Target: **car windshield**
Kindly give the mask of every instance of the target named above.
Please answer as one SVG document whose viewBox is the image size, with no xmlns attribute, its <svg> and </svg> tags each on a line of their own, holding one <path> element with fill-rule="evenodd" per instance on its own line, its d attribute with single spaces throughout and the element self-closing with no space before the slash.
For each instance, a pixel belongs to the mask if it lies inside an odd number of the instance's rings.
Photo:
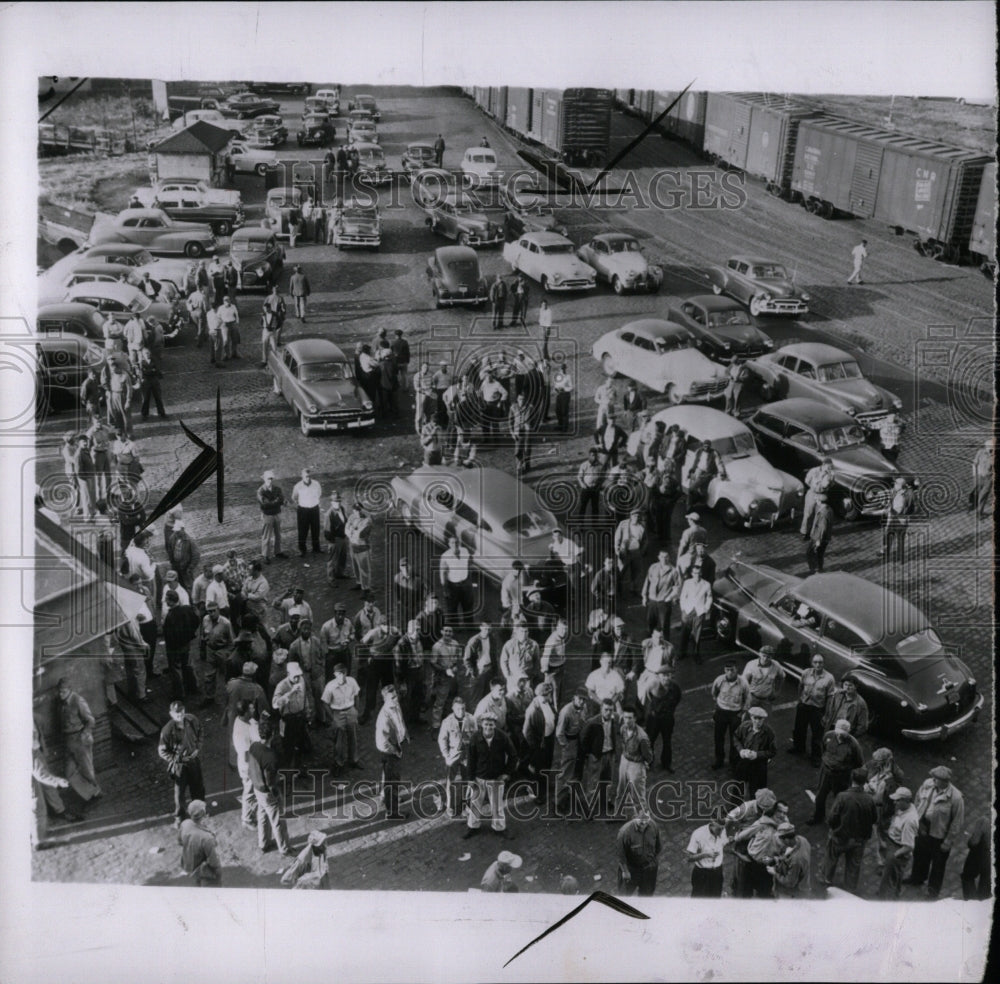
<svg viewBox="0 0 1000 984">
<path fill-rule="evenodd" d="M 288 207 L 299 204 L 301 198 L 299 194 L 291 195 L 284 193 L 272 196 L 269 200 L 269 204 L 279 208 Z"/>
<path fill-rule="evenodd" d="M 637 241 L 632 239 L 622 239 L 618 240 L 610 240 L 608 243 L 610 253 L 629 252 L 639 252 L 639 245 Z"/>
<path fill-rule="evenodd" d="M 433 148 L 425 146 L 412 146 L 408 148 L 408 152 L 411 157 L 416 157 L 422 160 L 431 160 L 434 156 Z"/>
<path fill-rule="evenodd" d="M 574 254 L 574 248 L 572 243 L 555 243 L 542 245 L 540 247 L 542 253 L 548 255 Z"/>
<path fill-rule="evenodd" d="M 247 253 L 266 252 L 268 244 L 264 241 L 254 240 L 240 240 L 231 243 L 231 252 L 245 252 Z"/>
<path fill-rule="evenodd" d="M 750 325 L 751 322 L 747 313 L 742 310 L 733 310 L 729 311 L 721 311 L 709 313 L 709 325 L 713 327 L 718 327 L 742 325 Z"/>
<path fill-rule="evenodd" d="M 756 453 L 756 447 L 752 435 L 745 431 L 712 440 L 712 445 L 722 458 L 740 457 Z"/>
<path fill-rule="evenodd" d="M 323 363 L 303 364 L 300 368 L 300 380 L 305 381 L 316 381 L 343 380 L 352 378 L 352 370 L 349 364 L 332 362 L 330 363 Z"/>
<path fill-rule="evenodd" d="M 858 425 L 849 425 L 824 431 L 819 434 L 819 445 L 821 450 L 829 452 L 865 444 L 865 434 Z"/>
<path fill-rule="evenodd" d="M 784 267 L 779 264 L 765 264 L 752 267 L 752 273 L 755 278 L 762 279 L 787 279 L 787 274 Z"/>
<path fill-rule="evenodd" d="M 902 657 L 924 657 L 938 653 L 943 648 L 943 643 L 933 628 L 928 627 L 910 635 L 898 642 L 896 646 L 897 654 Z"/>
<path fill-rule="evenodd" d="M 503 524 L 503 530 L 510 534 L 524 538 L 539 536 L 549 532 L 549 524 L 548 519 L 544 513 L 534 510 L 528 510 L 510 519 Z"/>
<path fill-rule="evenodd" d="M 376 208 L 367 208 L 360 206 L 348 206 L 343 209 L 342 214 L 344 218 L 357 221 L 363 220 L 374 221 L 377 215 Z"/>
<path fill-rule="evenodd" d="M 127 308 L 134 313 L 141 313 L 147 309 L 150 305 L 151 301 L 143 295 L 135 296 L 129 303 Z"/>
<path fill-rule="evenodd" d="M 374 164 L 380 164 L 384 162 L 384 153 L 379 149 L 372 149 L 359 152 L 359 160 Z"/>
<path fill-rule="evenodd" d="M 458 277 L 467 278 L 474 278 L 478 272 L 478 267 L 476 262 L 471 260 L 455 260 L 449 261 L 446 265 L 449 271 Z"/>
<path fill-rule="evenodd" d="M 818 367 L 818 381 L 823 382 L 828 382 L 852 379 L 862 378 L 862 373 L 858 364 L 853 361 L 845 361 L 828 364 Z"/>
</svg>

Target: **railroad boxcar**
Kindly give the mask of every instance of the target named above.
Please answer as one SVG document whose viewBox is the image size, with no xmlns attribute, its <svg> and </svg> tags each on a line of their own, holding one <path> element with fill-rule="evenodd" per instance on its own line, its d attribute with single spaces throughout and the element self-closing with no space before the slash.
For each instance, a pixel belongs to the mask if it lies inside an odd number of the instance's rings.
<svg viewBox="0 0 1000 984">
<path fill-rule="evenodd" d="M 509 87 L 507 91 L 507 103 L 505 125 L 516 134 L 523 136 L 528 135 L 531 129 L 532 111 L 532 89 L 524 87 Z"/>
<path fill-rule="evenodd" d="M 703 149 L 708 92 L 688 91 L 661 122 L 660 127 L 664 132 L 684 141 L 699 151 Z M 679 91 L 669 91 L 658 90 L 654 94 L 651 118 L 657 117 L 677 98 Z"/>
<path fill-rule="evenodd" d="M 607 159 L 610 140 L 612 89 L 579 88 L 563 90 L 546 90 L 543 101 L 540 142 L 569 164 L 592 164 L 602 162 Z"/>
<path fill-rule="evenodd" d="M 477 86 L 474 89 L 474 100 L 477 106 L 482 110 L 487 111 L 489 107 L 490 88 Z"/>
<path fill-rule="evenodd" d="M 542 142 L 542 123 L 546 94 L 549 90 L 539 88 L 531 89 L 532 93 L 532 101 L 530 123 L 526 136 L 540 143 Z"/>
<path fill-rule="evenodd" d="M 508 96 L 508 87 L 491 87 L 490 92 L 490 113 L 501 125 L 506 120 Z"/>
<path fill-rule="evenodd" d="M 987 164 L 983 172 L 969 246 L 969 251 L 984 273 L 992 276 L 996 267 L 996 212 L 997 196 L 996 191 L 997 165 L 994 161 Z"/>
</svg>

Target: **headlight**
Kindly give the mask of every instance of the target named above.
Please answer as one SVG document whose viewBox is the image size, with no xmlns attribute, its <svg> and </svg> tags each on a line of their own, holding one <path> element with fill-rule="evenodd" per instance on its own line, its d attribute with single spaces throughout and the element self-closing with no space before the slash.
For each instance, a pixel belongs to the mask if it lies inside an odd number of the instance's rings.
<svg viewBox="0 0 1000 984">
<path fill-rule="evenodd" d="M 318 413 L 318 407 L 314 404 L 309 404 L 307 409 L 310 414 L 314 414 Z"/>
<path fill-rule="evenodd" d="M 771 349 L 774 347 L 774 342 L 770 339 L 766 339 L 763 343 L 766 348 Z"/>
<path fill-rule="evenodd" d="M 927 710 L 927 705 L 921 702 L 916 705 L 917 712 L 922 712 Z"/>
<path fill-rule="evenodd" d="M 892 397 L 892 406 L 895 411 L 901 411 L 902 407 L 902 401 L 897 397 Z"/>
<path fill-rule="evenodd" d="M 858 409 L 854 407 L 850 407 L 845 411 L 852 417 L 857 415 Z"/>
<path fill-rule="evenodd" d="M 760 296 L 761 300 L 768 301 L 772 298 L 772 294 L 768 291 L 764 291 Z"/>
<path fill-rule="evenodd" d="M 553 276 L 553 282 L 558 284 L 562 282 L 563 276 L 559 273 L 555 273 Z"/>
<path fill-rule="evenodd" d="M 972 687 L 976 686 L 977 680 L 973 677 L 969 677 L 967 680 L 968 686 Z"/>
<path fill-rule="evenodd" d="M 724 350 L 729 351 L 732 347 L 730 343 L 723 343 L 723 346 Z"/>
<path fill-rule="evenodd" d="M 806 292 L 801 292 L 800 297 L 802 301 L 807 301 L 810 299 L 810 295 Z"/>
<path fill-rule="evenodd" d="M 368 400 L 364 400 L 361 405 L 364 410 L 372 410 L 373 406 L 372 402 Z"/>
<path fill-rule="evenodd" d="M 796 491 L 796 495 L 800 498 L 804 498 L 805 493 L 805 489 L 803 487 L 799 487 Z"/>
<path fill-rule="evenodd" d="M 909 702 L 905 699 L 901 699 L 900 702 L 900 707 L 904 708 L 909 707 Z"/>
<path fill-rule="evenodd" d="M 760 506 L 760 500 L 755 499 L 750 502 L 749 507 L 749 511 L 753 512 L 758 510 Z"/>
</svg>

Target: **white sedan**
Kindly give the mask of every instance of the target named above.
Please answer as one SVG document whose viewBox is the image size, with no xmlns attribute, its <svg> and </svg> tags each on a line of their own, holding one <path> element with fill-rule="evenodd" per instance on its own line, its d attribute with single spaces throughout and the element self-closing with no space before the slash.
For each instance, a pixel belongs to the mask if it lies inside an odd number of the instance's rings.
<svg viewBox="0 0 1000 984">
<path fill-rule="evenodd" d="M 538 282 L 544 291 L 593 289 L 596 285 L 596 270 L 576 257 L 574 244 L 567 238 L 552 231 L 540 231 L 523 235 L 519 239 L 506 243 L 503 249 L 503 257 L 515 271 L 522 272 Z"/>
<path fill-rule="evenodd" d="M 600 337 L 593 345 L 592 354 L 609 377 L 620 374 L 633 379 L 668 397 L 671 402 L 706 402 L 721 396 L 727 384 L 726 369 L 711 361 L 698 350 L 693 335 L 676 323 L 657 319 L 642 319 L 627 324 Z"/>
</svg>

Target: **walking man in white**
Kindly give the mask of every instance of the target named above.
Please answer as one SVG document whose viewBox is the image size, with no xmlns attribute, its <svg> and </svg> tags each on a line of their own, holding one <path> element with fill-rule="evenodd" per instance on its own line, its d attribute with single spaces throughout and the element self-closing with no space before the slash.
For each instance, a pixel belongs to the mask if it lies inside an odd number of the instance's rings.
<svg viewBox="0 0 1000 984">
<path fill-rule="evenodd" d="M 860 243 L 852 249 L 851 253 L 853 261 L 853 269 L 851 274 L 847 281 L 848 284 L 863 284 L 862 278 L 861 280 L 863 264 L 867 257 L 867 239 L 862 239 Z"/>
</svg>

